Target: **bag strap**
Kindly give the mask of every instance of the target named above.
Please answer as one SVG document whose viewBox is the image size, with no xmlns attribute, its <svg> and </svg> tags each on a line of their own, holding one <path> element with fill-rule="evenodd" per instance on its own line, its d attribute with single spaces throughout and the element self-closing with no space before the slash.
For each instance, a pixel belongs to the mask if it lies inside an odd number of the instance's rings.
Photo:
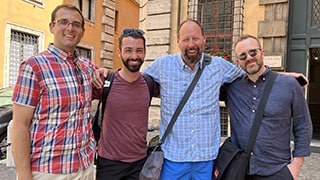
<svg viewBox="0 0 320 180">
<path fill-rule="evenodd" d="M 105 108 L 106 102 L 106 100 L 110 91 L 111 86 L 114 78 L 114 74 L 113 72 L 109 72 L 107 77 L 104 81 L 103 91 L 102 100 L 102 116 L 100 125 L 101 124 L 102 126 L 102 123 L 104 115 Z"/>
<path fill-rule="evenodd" d="M 180 113 L 191 94 L 203 71 L 206 65 L 210 64 L 211 62 L 211 58 L 209 55 L 205 54 L 204 55 L 204 60 L 202 64 L 202 68 L 199 67 L 199 68 L 192 82 L 189 86 L 183 97 L 180 102 L 176 110 L 173 115 L 167 128 L 163 136 L 162 136 L 160 140 L 160 144 L 164 144 L 163 143 L 167 136 L 169 132 L 172 129 L 175 122 Z"/>
<path fill-rule="evenodd" d="M 246 152 L 250 154 L 252 150 L 261 124 L 263 116 L 263 114 L 266 104 L 272 88 L 273 86 L 274 81 L 276 78 L 278 74 L 271 71 L 269 77 L 267 77 L 266 84 L 263 94 L 258 106 L 255 117 L 253 123 L 252 128 L 251 126 L 250 134 L 246 148 Z"/>
<path fill-rule="evenodd" d="M 147 74 L 142 74 L 143 77 L 147 84 L 149 91 L 150 98 L 149 105 L 151 105 L 151 101 L 154 94 L 154 84 L 155 82 L 152 77 Z"/>
</svg>

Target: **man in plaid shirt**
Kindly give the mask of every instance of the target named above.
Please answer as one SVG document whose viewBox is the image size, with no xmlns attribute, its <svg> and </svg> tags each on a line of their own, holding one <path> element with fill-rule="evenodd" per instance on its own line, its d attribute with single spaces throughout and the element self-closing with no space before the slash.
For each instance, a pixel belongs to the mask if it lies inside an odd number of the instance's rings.
<svg viewBox="0 0 320 180">
<path fill-rule="evenodd" d="M 13 106 L 12 150 L 17 171 L 17 175 L 18 179 L 66 179 L 94 179 L 94 168 L 92 164 L 95 145 L 91 128 L 90 114 L 91 102 L 91 74 L 97 67 L 89 60 L 80 56 L 79 53 L 75 50 L 76 46 L 80 41 L 84 34 L 84 19 L 80 11 L 75 7 L 71 5 L 61 5 L 56 7 L 51 16 L 50 30 L 54 37 L 54 42 L 50 44 L 47 50 L 25 60 L 21 64 L 16 85 L 14 90 L 14 94 L 12 98 Z"/>
</svg>

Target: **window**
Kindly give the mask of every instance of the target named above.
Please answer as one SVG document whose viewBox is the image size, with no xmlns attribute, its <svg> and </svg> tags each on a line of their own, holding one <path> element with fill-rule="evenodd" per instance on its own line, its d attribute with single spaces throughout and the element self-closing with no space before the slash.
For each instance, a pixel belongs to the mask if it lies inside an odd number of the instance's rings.
<svg viewBox="0 0 320 180">
<path fill-rule="evenodd" d="M 228 132 L 229 132 L 229 122 L 228 109 L 223 102 L 221 105 L 220 103 L 220 116 L 221 122 L 220 120 L 221 128 L 221 136 L 225 137 L 230 136 Z"/>
<path fill-rule="evenodd" d="M 78 45 L 77 49 L 82 57 L 88 58 L 88 59 L 92 60 L 92 56 L 91 49 L 86 48 L 82 47 L 79 47 Z"/>
<path fill-rule="evenodd" d="M 14 85 L 16 81 L 17 76 L 21 62 L 27 58 L 38 53 L 39 52 L 38 45 L 38 38 L 37 36 L 13 30 L 11 32 L 10 46 L 9 69 L 9 85 Z"/>
<path fill-rule="evenodd" d="M 206 49 L 208 52 L 214 49 L 216 51 L 222 51 L 227 50 L 226 54 L 231 54 L 232 50 L 232 43 L 233 21 L 233 0 L 189 0 L 189 6 L 188 15 L 190 18 L 198 20 L 204 28 L 205 35 L 207 39 Z"/>
<path fill-rule="evenodd" d="M 115 14 L 115 21 L 114 28 L 115 26 L 114 30 L 115 28 L 115 32 L 119 32 L 118 25 L 119 13 L 116 9 Z"/>
<path fill-rule="evenodd" d="M 320 6 L 320 0 L 313 0 L 312 11 L 312 26 L 320 26 L 320 9 L 319 4 Z"/>
<path fill-rule="evenodd" d="M 81 10 L 83 15 L 85 19 L 92 21 L 94 21 L 95 9 L 95 0 L 74 0 L 74 5 L 78 7 Z"/>
<path fill-rule="evenodd" d="M 10 23 L 6 23 L 5 26 L 5 35 L 4 33 L 6 47 L 5 45 L 4 50 L 4 58 L 3 71 L 3 83 L 2 87 L 7 87 L 15 84 L 20 65 L 22 61 L 29 57 L 38 53 L 39 52 L 44 50 L 44 32 L 35 30 L 36 29 L 31 29 L 14 24 Z"/>
</svg>

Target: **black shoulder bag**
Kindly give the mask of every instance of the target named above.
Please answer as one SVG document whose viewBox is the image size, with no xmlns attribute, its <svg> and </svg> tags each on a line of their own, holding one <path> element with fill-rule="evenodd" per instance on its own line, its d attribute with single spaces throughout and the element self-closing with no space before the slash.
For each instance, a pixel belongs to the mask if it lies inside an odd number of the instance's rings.
<svg viewBox="0 0 320 180">
<path fill-rule="evenodd" d="M 215 167 L 213 173 L 213 180 L 245 180 L 246 173 L 248 165 L 249 165 L 250 155 L 252 151 L 261 123 L 263 116 L 264 109 L 275 79 L 277 77 L 277 73 L 271 72 L 270 77 L 266 79 L 267 83 L 264 92 L 260 101 L 258 107 L 254 120 L 253 124 L 250 131 L 250 135 L 246 146 L 246 150 L 239 149 L 237 146 L 232 143 L 230 137 L 226 139 L 221 147 L 220 147 L 217 159 L 216 158 Z"/>
</svg>

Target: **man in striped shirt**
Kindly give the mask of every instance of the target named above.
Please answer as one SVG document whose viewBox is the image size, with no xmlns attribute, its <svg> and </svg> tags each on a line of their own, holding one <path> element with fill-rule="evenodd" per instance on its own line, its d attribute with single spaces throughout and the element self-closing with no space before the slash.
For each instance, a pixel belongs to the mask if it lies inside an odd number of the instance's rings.
<svg viewBox="0 0 320 180">
<path fill-rule="evenodd" d="M 75 49 L 84 34 L 84 19 L 80 11 L 75 7 L 71 5 L 61 5 L 56 7 L 51 16 L 50 30 L 54 37 L 54 42 L 50 44 L 47 50 L 25 60 L 21 64 L 16 85 L 14 90 L 14 94 L 12 98 L 13 106 L 12 150 L 17 171 L 17 179 L 55 179 L 58 177 L 61 179 L 94 179 L 94 169 L 92 164 L 95 145 L 91 128 L 90 114 L 91 102 L 91 74 L 97 67 L 89 60 L 80 56 Z"/>
</svg>

